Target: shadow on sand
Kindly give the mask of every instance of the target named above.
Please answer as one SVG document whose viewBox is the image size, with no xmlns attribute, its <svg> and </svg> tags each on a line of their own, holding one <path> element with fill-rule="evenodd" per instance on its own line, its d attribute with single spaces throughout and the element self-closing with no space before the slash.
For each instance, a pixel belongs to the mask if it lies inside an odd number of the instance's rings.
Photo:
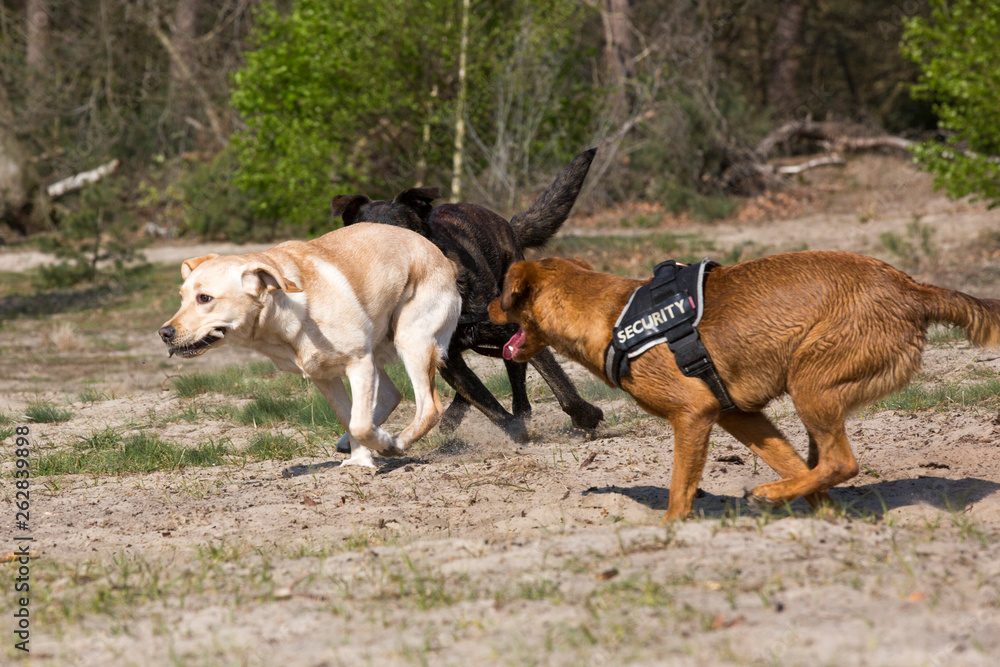
<svg viewBox="0 0 1000 667">
<path fill-rule="evenodd" d="M 958 512 L 1000 490 L 1000 483 L 976 478 L 951 479 L 928 477 L 888 481 L 849 487 L 836 487 L 829 492 L 849 516 L 881 518 L 886 512 L 902 507 L 925 505 L 949 512 Z M 654 510 L 667 510 L 669 498 L 669 489 L 655 486 L 630 486 L 589 487 L 582 495 L 618 493 Z M 742 497 L 710 494 L 699 489 L 694 505 L 694 514 L 708 518 L 717 518 L 734 511 L 745 513 L 752 511 Z M 795 501 L 786 509 L 795 515 L 808 515 L 812 512 L 807 502 L 800 499 Z"/>
</svg>

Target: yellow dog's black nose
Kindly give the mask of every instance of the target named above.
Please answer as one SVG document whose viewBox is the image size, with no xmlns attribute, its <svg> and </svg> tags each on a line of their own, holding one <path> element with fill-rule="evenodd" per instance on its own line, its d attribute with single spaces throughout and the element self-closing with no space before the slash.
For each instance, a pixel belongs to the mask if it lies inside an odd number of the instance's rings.
<svg viewBox="0 0 1000 667">
<path fill-rule="evenodd" d="M 168 325 L 160 328 L 158 332 L 162 340 L 166 343 L 171 343 L 176 334 L 176 329 L 172 326 Z"/>
</svg>

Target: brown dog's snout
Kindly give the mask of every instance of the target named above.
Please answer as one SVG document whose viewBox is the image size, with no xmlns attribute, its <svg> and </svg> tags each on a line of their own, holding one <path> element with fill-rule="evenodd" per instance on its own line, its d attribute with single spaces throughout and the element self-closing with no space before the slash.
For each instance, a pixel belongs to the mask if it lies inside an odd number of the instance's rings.
<svg viewBox="0 0 1000 667">
<path fill-rule="evenodd" d="M 162 327 L 158 330 L 158 334 L 164 342 L 168 344 L 171 343 L 176 334 L 176 329 L 172 326 L 167 325 Z"/>
</svg>

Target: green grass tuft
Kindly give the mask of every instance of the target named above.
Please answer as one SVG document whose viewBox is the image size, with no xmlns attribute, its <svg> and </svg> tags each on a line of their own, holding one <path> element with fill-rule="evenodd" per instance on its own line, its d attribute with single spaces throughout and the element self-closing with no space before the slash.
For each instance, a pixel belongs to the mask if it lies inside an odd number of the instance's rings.
<svg viewBox="0 0 1000 667">
<path fill-rule="evenodd" d="M 288 397 L 265 395 L 256 397 L 238 411 L 235 418 L 238 423 L 251 426 L 271 425 L 283 422 L 328 431 L 340 431 L 344 430 L 328 401 L 317 390 L 313 389 L 304 395 Z"/>
<path fill-rule="evenodd" d="M 188 466 L 213 466 L 228 463 L 232 452 L 230 447 L 222 443 L 208 442 L 193 448 L 187 448 L 145 433 L 123 437 L 109 428 L 76 442 L 72 449 L 53 452 L 41 456 L 33 469 L 34 474 L 41 476 L 49 475 L 78 474 L 117 475 L 175 469 Z"/>
<path fill-rule="evenodd" d="M 80 402 L 92 404 L 101 402 L 113 398 L 110 394 L 99 391 L 93 387 L 88 387 L 78 394 L 77 399 Z"/>
<path fill-rule="evenodd" d="M 938 409 L 952 405 L 965 407 L 1000 404 L 1000 380 L 992 379 L 981 382 L 965 383 L 950 383 L 946 385 L 929 387 L 921 384 L 911 384 L 900 391 L 869 406 L 869 412 L 888 410 L 915 411 Z"/>
<path fill-rule="evenodd" d="M 304 455 L 303 448 L 286 435 L 267 432 L 261 432 L 254 436 L 244 451 L 252 460 L 264 460 L 277 459 L 286 461 Z"/>
<path fill-rule="evenodd" d="M 280 374 L 270 361 L 259 361 L 246 364 L 230 366 L 217 371 L 204 373 L 194 373 L 177 377 L 173 382 L 174 391 L 179 397 L 187 398 L 207 393 L 215 393 L 232 396 L 249 397 L 264 388 L 272 389 L 276 378 L 290 378 L 294 380 L 293 385 L 304 386 L 304 381 L 299 377 L 288 374 Z"/>
<path fill-rule="evenodd" d="M 44 401 L 30 403 L 25 411 L 25 417 L 29 420 L 36 423 L 55 423 L 69 421 L 73 416 L 72 411 L 58 406 L 51 402 Z"/>
</svg>

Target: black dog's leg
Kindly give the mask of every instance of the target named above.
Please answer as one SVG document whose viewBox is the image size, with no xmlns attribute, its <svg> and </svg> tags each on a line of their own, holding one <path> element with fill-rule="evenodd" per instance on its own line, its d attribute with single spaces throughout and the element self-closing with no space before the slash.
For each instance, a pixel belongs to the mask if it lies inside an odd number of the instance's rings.
<svg viewBox="0 0 1000 667">
<path fill-rule="evenodd" d="M 530 362 L 551 388 L 564 412 L 568 414 L 577 428 L 590 429 L 596 428 L 599 423 L 603 418 L 602 410 L 586 401 L 581 397 L 563 369 L 559 366 L 549 348 L 545 348 L 534 356 Z"/>
<path fill-rule="evenodd" d="M 518 362 L 504 359 L 504 362 L 511 386 L 512 396 L 512 408 L 513 414 L 517 419 L 525 420 L 530 417 L 532 408 L 529 402 L 526 390 L 526 375 L 527 363 L 523 362 Z"/>
<path fill-rule="evenodd" d="M 453 432 L 460 424 L 466 415 L 470 406 L 469 401 L 460 393 L 456 392 L 450 405 L 447 407 L 442 416 L 439 425 L 440 430 L 445 433 Z"/>
<path fill-rule="evenodd" d="M 494 423 L 506 431 L 511 438 L 517 442 L 524 442 L 528 440 L 527 431 L 523 422 L 507 412 L 466 364 L 459 349 L 450 349 L 446 364 L 438 369 L 442 376 L 463 398 L 482 412 Z"/>
</svg>

